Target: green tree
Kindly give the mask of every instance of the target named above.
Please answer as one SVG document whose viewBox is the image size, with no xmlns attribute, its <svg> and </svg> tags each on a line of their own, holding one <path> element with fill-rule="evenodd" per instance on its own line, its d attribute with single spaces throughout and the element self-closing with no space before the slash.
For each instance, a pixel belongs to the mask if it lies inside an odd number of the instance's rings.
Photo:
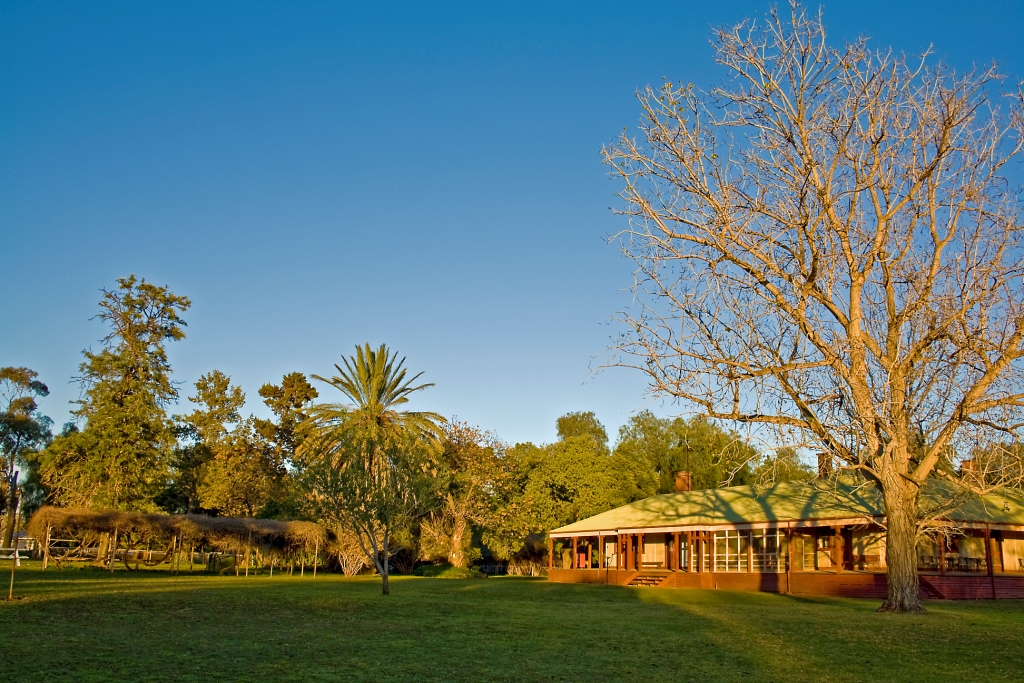
<svg viewBox="0 0 1024 683">
<path fill-rule="evenodd" d="M 571 412 L 556 419 L 556 426 L 558 438 L 563 441 L 571 437 L 586 436 L 592 437 L 599 449 L 608 450 L 608 437 L 605 428 L 597 419 L 593 411 L 585 412 Z"/>
<path fill-rule="evenodd" d="M 800 460 L 796 450 L 789 447 L 784 447 L 777 450 L 774 454 L 764 458 L 758 465 L 753 474 L 754 481 L 760 486 L 769 486 L 782 481 L 806 481 L 814 478 L 816 473 L 814 469 Z"/>
<path fill-rule="evenodd" d="M 436 505 L 421 525 L 422 543 L 428 554 L 443 555 L 454 567 L 465 567 L 471 558 L 471 544 L 474 526 L 485 525 L 490 517 L 491 501 L 500 473 L 500 465 L 505 446 L 493 435 L 465 423 L 452 421 L 444 425 L 442 442 L 435 460 L 435 485 Z"/>
<path fill-rule="evenodd" d="M 3 547 L 11 547 L 19 500 L 18 478 L 22 468 L 28 465 L 32 453 L 45 446 L 51 438 L 51 421 L 38 413 L 37 399 L 48 395 L 48 387 L 37 379 L 38 373 L 24 367 L 2 367 L 0 371 L 0 465 L 2 472 L 4 489 L 0 504 L 6 507 L 7 518 L 4 526 Z"/>
<path fill-rule="evenodd" d="M 254 419 L 250 417 L 220 439 L 212 448 L 213 455 L 203 466 L 197 492 L 199 503 L 203 508 L 231 516 L 256 517 L 269 503 L 282 497 L 286 472 L 283 464 L 277 457 L 271 445 L 265 441 L 255 429 Z"/>
<path fill-rule="evenodd" d="M 499 470 L 492 490 L 490 515 L 483 529 L 482 540 L 486 547 L 499 557 L 511 560 L 522 552 L 531 536 L 542 536 L 547 530 L 537 514 L 533 498 L 525 492 L 530 480 L 530 476 L 544 458 L 544 449 L 531 443 L 521 443 L 505 450 L 498 464 Z"/>
<path fill-rule="evenodd" d="M 179 426 L 178 433 L 180 438 L 189 440 L 177 444 L 173 449 L 170 460 L 170 472 L 168 484 L 155 500 L 156 505 L 161 509 L 172 514 L 190 514 L 205 511 L 200 508 L 198 491 L 204 466 L 213 456 L 213 452 L 204 443 L 190 440 L 191 436 L 185 427 Z"/>
<path fill-rule="evenodd" d="M 266 441 L 272 445 L 281 463 L 290 465 L 293 461 L 299 437 L 298 426 L 308 417 L 308 406 L 319 396 L 318 392 L 307 380 L 304 374 L 296 371 L 283 376 L 281 385 L 265 384 L 259 389 L 259 393 L 278 421 L 255 419 L 255 428 Z"/>
<path fill-rule="evenodd" d="M 107 507 L 118 509 L 151 509 L 168 478 L 170 457 L 176 441 L 173 425 L 166 414 L 166 405 L 177 398 L 165 349 L 166 343 L 183 339 L 185 323 L 180 316 L 191 306 L 188 298 L 173 294 L 168 288 L 156 286 L 132 276 L 119 279 L 115 290 L 104 290 L 98 318 L 111 327 L 98 353 L 86 349 L 80 371 L 84 395 L 73 414 L 85 425 L 80 431 L 69 431 L 54 440 L 38 459 L 40 476 L 57 503 L 69 506 Z"/>
<path fill-rule="evenodd" d="M 296 486 L 297 470 L 296 450 L 301 439 L 299 426 L 308 416 L 310 403 L 317 398 L 318 392 L 299 371 L 285 374 L 280 385 L 264 384 L 258 392 L 277 419 L 266 420 L 259 418 L 254 419 L 255 429 L 273 456 L 277 465 L 283 473 L 273 495 L 260 512 L 260 516 L 279 518 L 298 518 L 304 516 L 301 490 Z M 346 535 L 351 538 L 351 531 Z"/>
<path fill-rule="evenodd" d="M 648 411 L 642 411 L 620 428 L 619 439 L 615 453 L 631 461 L 645 461 L 658 479 L 655 493 L 668 493 L 674 491 L 676 473 L 686 471 L 693 475 L 693 489 L 705 489 L 728 485 L 741 485 L 753 482 L 752 465 L 756 465 L 760 458 L 758 451 L 737 433 L 726 431 L 709 421 L 698 417 L 687 420 L 680 418 L 658 418 Z"/>
<path fill-rule="evenodd" d="M 433 385 L 429 383 L 414 385 L 422 373 L 407 379 L 403 363 L 383 345 L 374 351 L 368 344 L 357 348 L 355 356 L 343 359 L 344 368 L 335 365 L 338 374 L 329 379 L 313 375 L 342 392 L 352 404 L 315 404 L 300 432 L 303 438 L 298 450 L 303 485 L 312 509 L 319 518 L 355 531 L 365 555 L 376 567 L 382 578 L 382 593 L 389 594 L 388 576 L 392 534 L 407 521 L 424 497 L 426 467 L 430 449 L 434 448 L 444 419 L 435 413 L 398 409 L 409 401 L 409 396 Z"/>
<path fill-rule="evenodd" d="M 558 420 L 560 440 L 549 445 L 518 444 L 503 457 L 501 463 L 504 475 L 495 489 L 496 505 L 483 539 L 487 546 L 507 558 L 519 553 L 531 537 L 541 536 L 549 530 L 649 496 L 656 491 L 657 481 L 646 460 L 624 457 L 621 453 L 609 454 L 604 428 L 591 413 L 571 413 Z"/>
<path fill-rule="evenodd" d="M 196 394 L 187 400 L 197 405 L 196 409 L 185 415 L 175 416 L 176 431 L 179 441 L 174 449 L 170 463 L 171 473 L 169 484 L 157 501 L 160 507 L 168 511 L 190 513 L 196 512 L 200 503 L 200 487 L 203 481 L 206 464 L 213 460 L 218 448 L 227 440 L 233 425 L 237 425 L 242 419 L 240 412 L 246 400 L 241 387 L 231 385 L 230 378 L 218 369 L 201 376 L 195 384 Z"/>
<path fill-rule="evenodd" d="M 177 419 L 187 426 L 197 440 L 212 448 L 227 437 L 232 425 L 242 422 L 240 411 L 245 403 L 245 394 L 240 386 L 232 386 L 229 377 L 218 369 L 201 376 L 195 384 L 197 394 L 187 400 L 200 406 L 195 410 Z"/>
</svg>

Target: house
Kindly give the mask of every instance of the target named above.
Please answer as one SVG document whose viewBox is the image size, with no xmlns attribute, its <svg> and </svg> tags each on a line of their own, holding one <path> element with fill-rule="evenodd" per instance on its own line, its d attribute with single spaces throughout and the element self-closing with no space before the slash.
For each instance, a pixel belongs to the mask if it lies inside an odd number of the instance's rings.
<svg viewBox="0 0 1024 683">
<path fill-rule="evenodd" d="M 656 495 L 553 530 L 549 536 L 549 580 L 556 582 L 764 591 L 797 594 L 884 598 L 886 594 L 885 540 L 883 506 L 879 489 L 869 482 L 833 478 L 798 482 L 783 482 L 766 489 L 742 486 Z M 921 494 L 921 508 L 937 510 L 936 531 L 918 544 L 918 570 L 923 593 L 930 598 L 1024 598 L 1024 493 L 1001 489 L 983 496 L 958 493 L 952 483 L 929 479 Z M 684 485 L 690 478 L 678 477 Z"/>
</svg>

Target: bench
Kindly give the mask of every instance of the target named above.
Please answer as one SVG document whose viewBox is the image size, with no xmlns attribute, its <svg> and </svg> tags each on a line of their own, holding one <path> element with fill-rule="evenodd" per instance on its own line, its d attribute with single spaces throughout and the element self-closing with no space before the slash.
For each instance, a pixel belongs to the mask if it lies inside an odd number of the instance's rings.
<svg viewBox="0 0 1024 683">
<path fill-rule="evenodd" d="M 20 548 L 10 547 L 8 548 L 0 548 L 0 560 L 15 560 L 15 566 L 21 567 L 20 559 L 29 559 L 29 554 L 27 550 Z"/>
</svg>

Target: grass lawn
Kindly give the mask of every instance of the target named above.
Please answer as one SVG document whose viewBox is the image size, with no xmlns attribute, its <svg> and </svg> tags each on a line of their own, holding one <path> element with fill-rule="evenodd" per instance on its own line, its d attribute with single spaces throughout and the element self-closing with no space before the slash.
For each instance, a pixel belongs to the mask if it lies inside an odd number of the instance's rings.
<svg viewBox="0 0 1024 683">
<path fill-rule="evenodd" d="M 33 562 L 17 576 L 15 603 L 0 603 L 0 627 L 5 635 L 0 680 L 133 681 L 506 681 L 940 681 L 947 682 L 1024 680 L 1024 602 L 928 602 L 929 614 L 909 617 L 876 614 L 877 600 L 811 599 L 751 593 L 548 584 L 542 580 L 499 578 L 466 581 L 408 577 L 394 577 L 391 596 L 380 596 L 379 580 L 320 574 L 317 578 L 172 576 L 165 572 L 111 573 L 90 569 L 40 570 Z"/>
</svg>

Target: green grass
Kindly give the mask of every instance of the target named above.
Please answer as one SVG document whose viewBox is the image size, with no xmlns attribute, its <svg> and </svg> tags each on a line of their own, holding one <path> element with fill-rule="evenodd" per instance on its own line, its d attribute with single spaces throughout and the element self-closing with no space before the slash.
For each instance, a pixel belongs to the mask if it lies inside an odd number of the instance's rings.
<svg viewBox="0 0 1024 683">
<path fill-rule="evenodd" d="M 394 577 L 391 596 L 382 596 L 375 577 L 348 579 L 321 573 L 317 578 L 172 576 L 164 572 L 136 573 L 73 569 L 43 572 L 31 567 L 18 574 L 15 603 L 0 603 L 0 625 L 4 634 L 2 680 L 129 681 L 505 681 L 939 681 L 948 682 L 1021 680 L 1024 675 L 1024 602 L 929 602 L 929 614 L 912 616 L 876 615 L 877 600 L 807 599 L 753 593 L 566 585 L 516 578 L 458 581 L 410 577 Z"/>
</svg>

